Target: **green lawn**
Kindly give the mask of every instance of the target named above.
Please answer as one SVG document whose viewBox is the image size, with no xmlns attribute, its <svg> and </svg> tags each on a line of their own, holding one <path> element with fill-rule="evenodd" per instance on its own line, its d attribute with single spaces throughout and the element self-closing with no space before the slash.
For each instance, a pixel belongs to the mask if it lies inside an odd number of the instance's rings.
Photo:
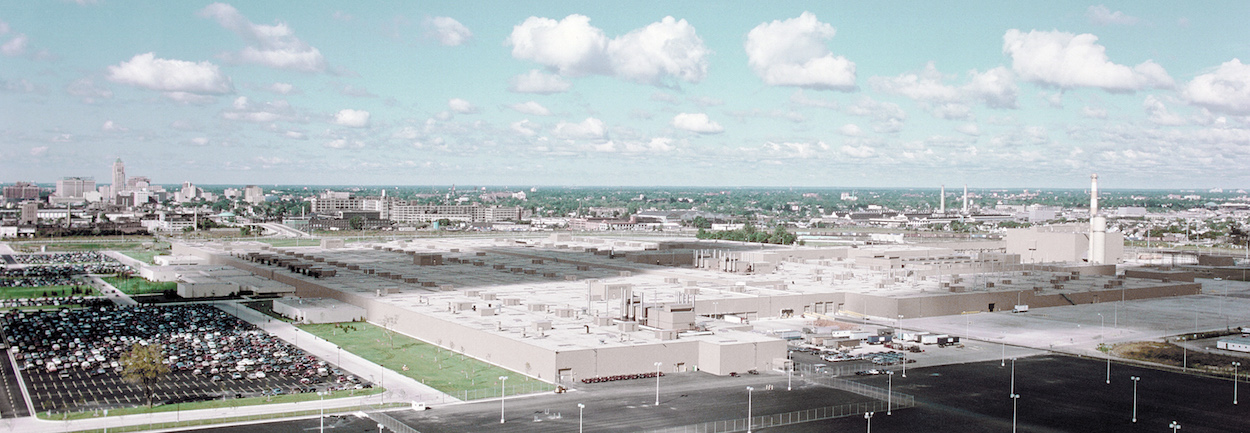
<svg viewBox="0 0 1250 433">
<path fill-rule="evenodd" d="M 120 253 L 132 258 L 148 264 L 154 264 L 153 257 L 160 255 L 169 254 L 169 251 L 164 251 L 152 250 L 150 251 L 134 250 L 132 251 L 117 251 Z"/>
<path fill-rule="evenodd" d="M 288 403 L 317 400 L 321 398 L 317 393 L 301 393 L 299 394 L 288 394 L 271 397 L 252 397 L 240 399 L 219 399 L 188 403 L 160 405 L 150 408 L 146 406 L 110 409 L 109 416 L 115 416 L 190 410 L 235 407 L 267 404 Z M 92 418 L 101 416 L 102 412 L 92 411 L 61 413 L 38 412 L 38 418 L 52 420 L 70 420 Z M 333 391 L 328 399 L 378 394 L 384 390 L 376 387 L 362 390 L 345 390 Z"/>
<path fill-rule="evenodd" d="M 470 399 L 498 396 L 498 376 L 508 376 L 508 394 L 520 394 L 555 388 L 539 380 L 505 369 L 396 333 L 393 348 L 383 328 L 367 323 L 357 322 L 341 324 L 358 329 L 347 333 L 331 324 L 300 325 L 301 329 L 341 346 L 343 349 L 458 398 L 466 396 Z M 488 392 L 465 392 L 494 389 L 493 396 Z"/>
<path fill-rule="evenodd" d="M 88 293 L 79 296 L 94 296 L 99 294 L 94 288 L 86 285 L 80 286 L 57 285 L 57 286 L 23 287 L 4 287 L 0 288 L 0 298 L 5 299 L 16 299 L 31 298 L 54 297 L 70 296 L 73 288 L 77 287 L 81 289 L 85 289 Z"/>
<path fill-rule="evenodd" d="M 131 295 L 154 293 L 161 293 L 167 290 L 177 290 L 177 282 L 152 282 L 140 277 L 130 278 L 108 277 L 101 278 L 124 293 Z"/>
</svg>

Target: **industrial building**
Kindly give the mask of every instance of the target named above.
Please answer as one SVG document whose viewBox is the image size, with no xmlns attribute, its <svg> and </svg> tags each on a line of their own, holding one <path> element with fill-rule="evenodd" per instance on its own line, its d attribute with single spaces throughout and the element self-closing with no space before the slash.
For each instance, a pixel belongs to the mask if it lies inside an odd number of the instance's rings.
<svg viewBox="0 0 1250 433">
<path fill-rule="evenodd" d="M 323 298 L 304 298 L 293 297 L 289 298 L 281 298 L 273 300 L 273 312 L 301 323 L 314 323 L 312 324 L 350 322 L 364 320 L 366 315 L 365 309 L 333 299 Z"/>
<path fill-rule="evenodd" d="M 1118 276 L 1113 265 L 1021 263 L 1018 255 L 995 253 L 963 253 L 949 249 L 906 246 L 854 248 L 766 247 L 729 242 L 685 240 L 646 241 L 555 235 L 543 239 L 409 239 L 384 242 L 280 248 L 254 243 L 174 244 L 174 254 L 200 256 L 213 265 L 226 265 L 294 287 L 296 296 L 334 299 L 363 308 L 369 321 L 381 323 L 386 316 L 397 317 L 394 329 L 427 342 L 548 381 L 558 382 L 590 377 L 653 371 L 655 361 L 666 371 L 699 370 L 721 375 L 769 367 L 786 356 L 786 341 L 751 330 L 753 320 L 798 316 L 829 319 L 834 314 L 859 317 L 870 322 L 890 323 L 901 315 L 910 318 L 1010 309 L 1019 303 L 1039 307 L 1194 294 L 1200 291 L 1199 283 Z"/>
</svg>

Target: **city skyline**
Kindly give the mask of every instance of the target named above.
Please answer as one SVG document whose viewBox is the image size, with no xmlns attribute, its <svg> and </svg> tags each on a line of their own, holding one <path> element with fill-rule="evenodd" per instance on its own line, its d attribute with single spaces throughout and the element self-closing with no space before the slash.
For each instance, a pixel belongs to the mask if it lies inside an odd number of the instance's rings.
<svg viewBox="0 0 1250 433">
<path fill-rule="evenodd" d="M 121 2 L 81 0 L 0 6 L 0 95 L 6 108 L 0 120 L 0 157 L 7 161 L 1 182 L 50 182 L 69 175 L 108 179 L 109 164 L 121 157 L 131 176 L 144 174 L 159 184 L 449 185 L 930 187 L 946 186 L 1081 188 L 1091 172 L 1101 173 L 1107 189 L 1239 188 L 1248 184 L 1250 65 L 1244 64 L 1250 31 L 1238 23 L 1250 6 L 1236 1 L 1187 9 L 1160 2 L 935 5 L 919 2 L 895 6 L 790 2 L 755 11 L 754 3 L 672 4 L 506 3 L 481 13 L 482 4 L 299 3 Z"/>
</svg>

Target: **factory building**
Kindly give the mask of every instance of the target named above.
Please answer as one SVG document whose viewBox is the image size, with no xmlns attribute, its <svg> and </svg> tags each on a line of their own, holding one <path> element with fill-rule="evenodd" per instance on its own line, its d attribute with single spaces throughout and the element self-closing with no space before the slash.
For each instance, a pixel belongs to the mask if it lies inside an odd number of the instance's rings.
<svg viewBox="0 0 1250 433">
<path fill-rule="evenodd" d="M 786 356 L 786 341 L 754 330 L 751 323 L 760 319 L 803 316 L 829 319 L 834 314 L 890 323 L 900 315 L 911 318 L 1008 309 L 1022 303 L 1035 308 L 1199 293 L 1198 283 L 1115 276 L 1114 266 L 1023 264 L 1019 255 L 996 253 L 964 253 L 947 249 L 906 246 L 850 248 L 780 248 L 689 240 L 646 242 L 556 234 L 546 238 L 400 240 L 339 246 L 279 248 L 253 243 L 174 244 L 174 254 L 198 255 L 214 265 L 226 265 L 294 287 L 297 297 L 333 299 L 363 308 L 369 321 L 380 323 L 387 315 L 400 318 L 393 328 L 410 336 L 547 381 L 560 382 L 583 378 L 654 371 L 654 362 L 662 362 L 664 371 L 704 371 L 719 375 L 767 368 Z M 668 256 L 672 264 L 655 265 L 653 259 Z"/>
</svg>

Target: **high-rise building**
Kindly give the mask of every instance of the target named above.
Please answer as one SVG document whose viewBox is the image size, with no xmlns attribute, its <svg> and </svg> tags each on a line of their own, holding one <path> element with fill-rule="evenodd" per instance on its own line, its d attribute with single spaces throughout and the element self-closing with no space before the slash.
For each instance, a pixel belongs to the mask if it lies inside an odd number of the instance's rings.
<svg viewBox="0 0 1250 433">
<path fill-rule="evenodd" d="M 14 185 L 3 187 L 3 195 L 5 200 L 19 201 L 20 200 L 31 200 L 39 198 L 40 188 L 36 185 L 32 183 L 19 181 Z"/>
<path fill-rule="evenodd" d="M 265 196 L 263 188 L 253 185 L 248 185 L 243 189 L 244 201 L 253 204 L 263 203 L 265 200 Z"/>
<path fill-rule="evenodd" d="M 119 157 L 112 166 L 112 187 L 114 195 L 120 194 L 126 190 L 126 180 L 124 163 Z"/>
<path fill-rule="evenodd" d="M 57 181 L 56 192 L 56 196 L 64 198 L 81 198 L 85 192 L 91 191 L 95 191 L 96 187 L 94 179 L 89 177 L 65 177 Z"/>
</svg>

